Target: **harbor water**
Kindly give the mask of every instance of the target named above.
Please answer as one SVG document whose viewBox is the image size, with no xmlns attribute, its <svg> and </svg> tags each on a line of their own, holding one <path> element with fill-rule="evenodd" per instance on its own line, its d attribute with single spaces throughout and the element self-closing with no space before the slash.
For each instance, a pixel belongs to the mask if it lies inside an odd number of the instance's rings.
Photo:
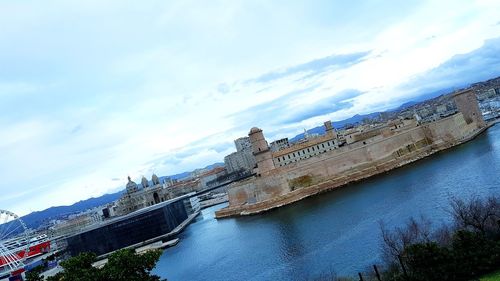
<svg viewBox="0 0 500 281">
<path fill-rule="evenodd" d="M 500 195 L 500 125 L 496 125 L 472 141 L 382 175 L 301 201 L 260 215 L 216 220 L 213 212 L 227 205 L 217 205 L 204 210 L 200 216 L 179 235 L 180 241 L 176 247 L 166 249 L 153 272 L 170 281 L 188 280 L 311 280 L 319 276 L 333 272 L 339 275 L 355 276 L 358 271 L 364 271 L 373 265 L 381 262 L 381 244 L 380 221 L 389 226 L 401 226 L 411 217 L 424 216 L 432 220 L 436 226 L 449 221 L 450 198 L 455 197 L 467 199 L 476 196 Z"/>
</svg>

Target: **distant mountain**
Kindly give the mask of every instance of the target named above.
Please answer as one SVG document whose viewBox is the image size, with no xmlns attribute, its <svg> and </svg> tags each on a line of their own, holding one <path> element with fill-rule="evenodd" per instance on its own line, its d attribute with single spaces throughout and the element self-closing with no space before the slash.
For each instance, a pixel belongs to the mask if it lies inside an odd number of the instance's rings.
<svg viewBox="0 0 500 281">
<path fill-rule="evenodd" d="M 22 219 L 29 228 L 35 229 L 47 222 L 53 219 L 63 218 L 64 217 L 71 214 L 77 213 L 107 204 L 119 199 L 124 192 L 124 190 L 119 191 L 119 192 L 108 194 L 95 198 L 86 199 L 69 206 L 61 206 L 51 207 L 42 211 L 36 211 L 22 217 Z M 169 176 L 170 178 L 179 180 L 188 177 L 192 172 L 184 172 Z M 204 169 L 212 169 L 218 167 L 224 166 L 224 163 L 215 163 L 205 167 Z M 158 178 L 162 181 L 168 176 L 163 176 Z"/>
<path fill-rule="evenodd" d="M 223 162 L 219 162 L 212 164 L 205 167 L 204 169 L 212 170 L 212 169 L 220 167 L 224 167 L 225 166 Z"/>
<path fill-rule="evenodd" d="M 29 228 L 35 229 L 44 223 L 50 220 L 60 218 L 70 214 L 78 213 L 93 208 L 112 202 L 116 200 L 122 195 L 123 191 L 118 191 L 120 192 L 110 194 L 106 194 L 102 196 L 96 198 L 92 198 L 85 200 L 80 201 L 72 205 L 68 206 L 61 206 L 53 207 L 46 209 L 42 211 L 33 212 L 29 214 L 22 217 L 22 219 Z"/>
<path fill-rule="evenodd" d="M 354 124 L 359 123 L 364 119 L 367 118 L 369 119 L 377 117 L 380 115 L 380 112 L 373 112 L 375 113 L 371 113 L 362 115 L 357 114 L 347 119 L 332 122 L 333 127 L 338 129 L 350 124 Z M 325 130 L 324 126 L 319 126 L 311 129 L 307 130 L 307 133 L 312 134 L 325 134 Z M 304 138 L 304 133 L 302 133 L 290 139 L 289 141 L 293 143 L 303 138 Z"/>
<path fill-rule="evenodd" d="M 407 102 L 403 104 L 397 108 L 391 111 L 400 111 L 406 109 L 419 103 L 420 102 L 414 101 L 410 101 L 408 102 Z"/>
</svg>

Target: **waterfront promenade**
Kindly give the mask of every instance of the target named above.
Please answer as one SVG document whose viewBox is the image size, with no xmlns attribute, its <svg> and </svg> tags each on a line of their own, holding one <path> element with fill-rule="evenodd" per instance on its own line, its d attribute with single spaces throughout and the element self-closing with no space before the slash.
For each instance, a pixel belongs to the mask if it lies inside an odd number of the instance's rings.
<svg viewBox="0 0 500 281">
<path fill-rule="evenodd" d="M 496 176 L 500 170 L 500 125 L 495 125 L 473 140 L 384 174 L 379 175 L 318 196 L 307 198 L 299 202 L 255 216 L 231 218 L 220 220 L 214 219 L 214 212 L 226 205 L 219 205 L 203 210 L 201 215 L 180 234 L 181 242 L 176 247 L 166 250 L 154 272 L 170 280 L 299 280 L 310 279 L 332 271 L 342 275 L 353 275 L 380 261 L 380 238 L 379 221 L 384 221 L 390 226 L 402 225 L 409 217 L 424 215 L 430 217 L 437 224 L 448 221 L 449 197 L 467 198 L 473 195 L 484 196 L 500 193 L 500 179 Z"/>
</svg>

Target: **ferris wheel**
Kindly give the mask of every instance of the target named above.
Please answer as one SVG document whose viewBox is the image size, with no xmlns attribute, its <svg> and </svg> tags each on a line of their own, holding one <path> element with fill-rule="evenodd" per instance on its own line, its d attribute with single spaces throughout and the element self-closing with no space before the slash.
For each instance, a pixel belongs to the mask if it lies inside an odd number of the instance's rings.
<svg viewBox="0 0 500 281">
<path fill-rule="evenodd" d="M 12 212 L 0 209 L 0 272 L 2 273 L 14 271 L 24 267 L 24 262 L 28 256 L 30 244 L 30 238 L 25 224 L 17 215 Z"/>
</svg>

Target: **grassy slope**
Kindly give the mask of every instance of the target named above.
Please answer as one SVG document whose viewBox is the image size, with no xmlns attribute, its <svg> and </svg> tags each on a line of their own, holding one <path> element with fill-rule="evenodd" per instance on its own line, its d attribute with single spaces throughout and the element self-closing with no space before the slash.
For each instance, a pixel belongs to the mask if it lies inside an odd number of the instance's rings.
<svg viewBox="0 0 500 281">
<path fill-rule="evenodd" d="M 497 272 L 487 275 L 481 278 L 480 281 L 500 281 L 500 271 L 497 271 Z"/>
</svg>

